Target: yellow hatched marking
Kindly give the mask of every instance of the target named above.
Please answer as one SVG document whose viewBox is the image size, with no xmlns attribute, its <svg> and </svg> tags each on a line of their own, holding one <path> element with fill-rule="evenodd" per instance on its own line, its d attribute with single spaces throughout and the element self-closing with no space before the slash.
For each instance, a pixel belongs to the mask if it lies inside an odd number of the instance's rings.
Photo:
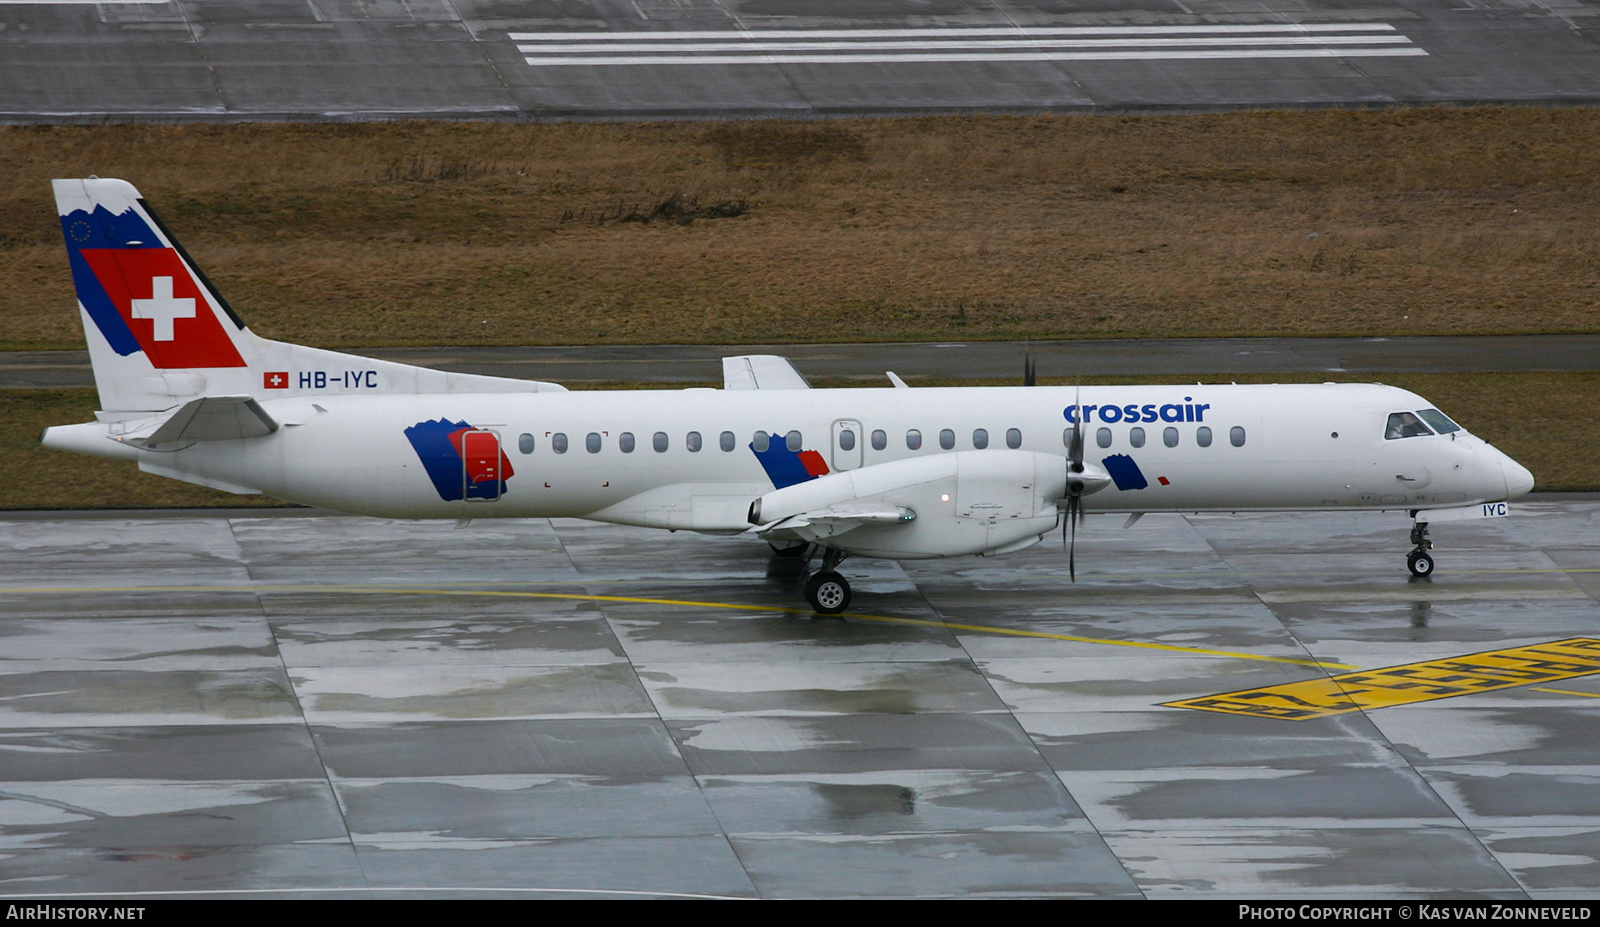
<svg viewBox="0 0 1600 927">
<path fill-rule="evenodd" d="M 1600 673 L 1600 639 L 1574 638 L 1536 645 L 1485 652 L 1458 657 L 1335 675 L 1330 677 L 1164 703 L 1168 706 L 1290 720 L 1304 720 L 1549 682 Z"/>
</svg>

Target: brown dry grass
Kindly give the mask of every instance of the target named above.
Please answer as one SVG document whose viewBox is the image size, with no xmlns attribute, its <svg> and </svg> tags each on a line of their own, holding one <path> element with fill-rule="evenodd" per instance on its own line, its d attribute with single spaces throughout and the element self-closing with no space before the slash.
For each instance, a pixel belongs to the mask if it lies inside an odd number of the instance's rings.
<svg viewBox="0 0 1600 927">
<path fill-rule="evenodd" d="M 1592 331 L 1600 327 L 1600 110 L 1488 108 L 1120 117 L 998 117 L 806 122 L 515 125 L 460 124 L 27 127 L 0 128 L 0 348 L 77 347 L 81 341 L 47 181 L 51 176 L 121 176 L 136 182 L 253 327 L 268 336 L 321 345 L 717 342 L 1014 338 Z M 682 224 L 596 221 L 637 205 L 644 211 L 677 192 L 711 202 L 746 200 L 746 214 Z"/>
<path fill-rule="evenodd" d="M 1383 379 L 1429 398 L 1473 432 L 1489 440 L 1533 470 L 1539 491 L 1600 490 L 1600 461 L 1592 452 L 1600 443 L 1600 373 L 1531 373 L 1527 374 L 1441 374 L 1389 375 Z M 142 473 L 132 463 L 85 457 L 42 448 L 36 439 L 45 426 L 90 420 L 98 402 L 93 390 L 0 390 L 0 509 L 24 509 L 271 505 L 273 501 L 260 496 L 237 496 Z M 1325 380 L 1327 376 L 1206 377 L 1210 380 L 1236 379 L 1241 382 L 1285 382 Z M 1135 382 L 1131 377 L 1097 382 Z M 859 384 L 818 382 L 818 386 Z"/>
</svg>

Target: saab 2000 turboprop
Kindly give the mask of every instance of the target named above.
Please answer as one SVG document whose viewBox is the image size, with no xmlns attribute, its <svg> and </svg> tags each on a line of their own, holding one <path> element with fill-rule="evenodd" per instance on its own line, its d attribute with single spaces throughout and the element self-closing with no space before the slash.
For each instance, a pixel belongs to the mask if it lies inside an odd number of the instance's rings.
<svg viewBox="0 0 1600 927">
<path fill-rule="evenodd" d="M 136 462 L 141 470 L 235 493 L 255 493 L 358 514 L 405 519 L 569 516 L 630 525 L 760 537 L 781 553 L 823 552 L 823 567 L 807 582 L 806 597 L 817 612 L 836 613 L 848 607 L 851 587 L 836 568 L 847 555 L 913 560 L 1022 550 L 1088 511 L 1121 513 L 1347 509 L 1410 510 L 1414 521 L 1408 566 L 1418 576 L 1433 571 L 1427 522 L 1504 515 L 1506 501 L 1532 489 L 1531 473 L 1411 392 L 1379 385 L 1233 385 L 912 389 L 891 373 L 892 389 L 813 389 L 781 356 L 726 357 L 723 389 L 571 393 L 556 384 L 435 371 L 263 339 L 251 333 L 131 185 L 118 179 L 55 180 L 55 192 L 102 407 L 94 422 L 48 428 L 41 439 L 49 447 Z"/>
</svg>

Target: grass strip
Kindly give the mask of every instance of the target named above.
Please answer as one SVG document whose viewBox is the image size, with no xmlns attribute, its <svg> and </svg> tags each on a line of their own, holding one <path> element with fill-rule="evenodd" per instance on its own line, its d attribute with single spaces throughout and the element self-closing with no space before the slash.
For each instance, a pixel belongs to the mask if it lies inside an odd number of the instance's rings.
<svg viewBox="0 0 1600 927">
<path fill-rule="evenodd" d="M 7 281 L 0 350 L 80 347 L 82 339 L 48 179 L 113 175 L 134 181 L 258 333 L 318 346 L 808 342 L 1113 337 L 1530 333 L 1600 331 L 1600 109 L 1487 107 L 1152 116 L 994 116 L 792 122 L 773 120 L 680 123 L 30 126 L 0 128 L 0 275 Z"/>
</svg>

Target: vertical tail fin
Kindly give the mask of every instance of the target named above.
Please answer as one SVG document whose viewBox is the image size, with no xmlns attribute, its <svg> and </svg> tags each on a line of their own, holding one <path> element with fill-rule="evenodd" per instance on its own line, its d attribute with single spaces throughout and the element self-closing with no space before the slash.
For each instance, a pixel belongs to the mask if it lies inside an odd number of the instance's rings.
<svg viewBox="0 0 1600 927">
<path fill-rule="evenodd" d="M 105 420 L 169 409 L 198 397 L 257 397 L 261 400 L 346 394 L 560 391 L 558 384 L 432 370 L 260 338 L 244 325 L 133 186 L 122 180 L 93 178 L 53 181 L 87 341 Z"/>
<path fill-rule="evenodd" d="M 130 183 L 117 179 L 54 180 L 53 186 L 103 409 L 110 411 L 156 410 L 170 407 L 178 400 L 210 392 L 250 392 L 249 360 L 254 339 Z"/>
</svg>

